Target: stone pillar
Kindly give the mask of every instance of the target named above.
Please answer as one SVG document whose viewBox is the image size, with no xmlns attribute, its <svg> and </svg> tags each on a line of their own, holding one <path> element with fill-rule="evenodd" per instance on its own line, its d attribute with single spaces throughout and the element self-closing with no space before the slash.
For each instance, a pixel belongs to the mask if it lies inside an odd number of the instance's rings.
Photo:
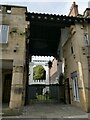
<svg viewBox="0 0 90 120">
<path fill-rule="evenodd" d="M 45 71 L 46 69 L 46 84 L 49 85 L 49 69 L 47 65 Z"/>
<path fill-rule="evenodd" d="M 29 65 L 29 85 L 33 83 L 33 67 L 34 63 L 30 62 Z"/>
<path fill-rule="evenodd" d="M 22 106 L 23 101 L 22 96 L 23 98 L 22 94 L 23 96 L 23 68 L 24 70 L 23 66 L 13 66 L 12 82 L 11 87 L 11 93 L 9 107 L 12 108 L 17 108 L 21 106 Z"/>
<path fill-rule="evenodd" d="M 87 112 L 90 113 L 90 57 L 89 59 L 89 63 L 88 67 L 89 65 L 88 74 L 88 91 L 87 94 L 88 92 L 87 99 L 87 104 L 88 102 L 87 107 Z"/>
<path fill-rule="evenodd" d="M 2 81 L 3 83 L 2 78 L 2 67 L 1 69 L 2 65 L 0 68 L 0 106 L 2 109 L 1 105 L 2 107 L 2 91 L 3 93 L 2 88 L 3 88 L 2 85 Z"/>
</svg>

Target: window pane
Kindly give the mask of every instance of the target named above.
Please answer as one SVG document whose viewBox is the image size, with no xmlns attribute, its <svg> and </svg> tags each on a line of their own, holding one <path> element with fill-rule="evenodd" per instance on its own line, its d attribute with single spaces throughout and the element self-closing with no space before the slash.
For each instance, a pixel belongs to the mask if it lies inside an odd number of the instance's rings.
<svg viewBox="0 0 90 120">
<path fill-rule="evenodd" d="M 85 45 L 88 45 L 89 44 L 88 33 L 84 33 L 84 37 Z"/>
<path fill-rule="evenodd" d="M 79 94 L 78 85 L 78 81 L 77 76 L 75 80 L 76 82 L 76 99 L 79 100 Z"/>
<path fill-rule="evenodd" d="M 74 83 L 75 85 L 73 78 L 72 80 L 72 84 L 73 94 L 74 99 L 75 97 L 75 88 Z"/>
<path fill-rule="evenodd" d="M 8 39 L 9 27 L 8 25 L 0 25 L 0 43 L 7 43 Z"/>
<path fill-rule="evenodd" d="M 72 84 L 72 88 L 73 92 L 72 90 L 73 94 L 73 98 L 76 102 L 77 101 L 79 100 L 79 96 L 78 83 L 77 72 L 73 72 L 72 74 L 71 72 Z"/>
</svg>

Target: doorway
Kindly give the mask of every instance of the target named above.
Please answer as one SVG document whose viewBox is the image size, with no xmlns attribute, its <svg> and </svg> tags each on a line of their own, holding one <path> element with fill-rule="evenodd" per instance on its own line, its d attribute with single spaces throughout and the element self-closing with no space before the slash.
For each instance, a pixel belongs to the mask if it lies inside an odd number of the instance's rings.
<svg viewBox="0 0 90 120">
<path fill-rule="evenodd" d="M 69 82 L 69 78 L 67 78 L 65 82 L 65 92 L 66 102 L 67 104 L 71 104 L 70 93 L 70 87 Z"/>
<path fill-rule="evenodd" d="M 4 75 L 3 84 L 3 88 L 2 99 L 2 103 L 6 103 L 9 104 L 10 98 L 11 88 L 12 74 L 13 73 L 8 73 Z"/>
</svg>

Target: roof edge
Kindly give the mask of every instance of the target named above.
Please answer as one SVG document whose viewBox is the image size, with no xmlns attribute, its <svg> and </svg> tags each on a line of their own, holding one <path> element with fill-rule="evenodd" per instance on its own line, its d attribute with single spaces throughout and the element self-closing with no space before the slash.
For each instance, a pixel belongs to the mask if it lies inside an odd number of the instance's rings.
<svg viewBox="0 0 90 120">
<path fill-rule="evenodd" d="M 2 6 L 6 7 L 7 6 L 20 8 L 26 8 L 27 10 L 27 6 L 25 6 L 13 5 L 7 4 L 9 5 L 5 4 L 0 4 L 0 6 Z"/>
</svg>

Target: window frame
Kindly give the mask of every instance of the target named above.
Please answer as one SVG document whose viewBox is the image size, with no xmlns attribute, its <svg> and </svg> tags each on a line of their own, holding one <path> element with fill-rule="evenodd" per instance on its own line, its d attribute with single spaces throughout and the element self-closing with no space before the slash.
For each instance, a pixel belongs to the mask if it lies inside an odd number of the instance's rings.
<svg viewBox="0 0 90 120">
<path fill-rule="evenodd" d="M 11 14 L 11 6 L 7 6 L 6 9 L 6 13 Z"/>
<path fill-rule="evenodd" d="M 8 43 L 9 37 L 9 25 L 5 24 L 1 24 L 3 25 L 0 25 L 0 33 L 1 37 L 0 44 L 4 44 Z M 3 40 L 3 37 L 2 37 L 4 33 L 4 30 L 3 29 L 6 25 L 7 27 L 7 33 L 5 30 L 6 34 L 5 32 L 6 36 L 6 38 L 5 36 L 6 40 Z"/>
<path fill-rule="evenodd" d="M 0 4 L 0 13 L 2 10 L 2 8 Z"/>
<path fill-rule="evenodd" d="M 71 74 L 73 75 L 71 77 L 72 81 L 72 88 L 73 100 L 79 102 L 80 100 L 79 93 L 78 80 L 77 73 L 75 72 Z"/>
<path fill-rule="evenodd" d="M 88 32 L 85 32 L 84 35 L 84 43 L 87 47 L 89 44 L 89 39 Z"/>
</svg>

